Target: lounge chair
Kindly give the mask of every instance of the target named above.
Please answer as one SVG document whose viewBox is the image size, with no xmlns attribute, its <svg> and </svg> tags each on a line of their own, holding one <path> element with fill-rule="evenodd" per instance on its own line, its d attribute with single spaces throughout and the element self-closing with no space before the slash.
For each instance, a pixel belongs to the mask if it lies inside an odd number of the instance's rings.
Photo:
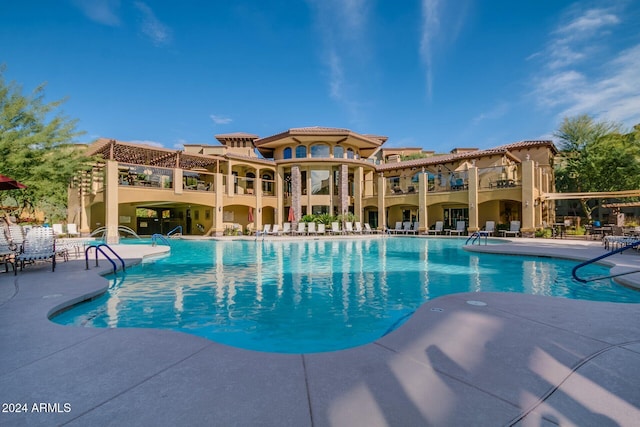
<svg viewBox="0 0 640 427">
<path fill-rule="evenodd" d="M 491 236 L 492 236 L 495 231 L 495 221 L 486 221 L 484 229 L 480 231 L 480 235 Z"/>
<path fill-rule="evenodd" d="M 5 272 L 8 272 L 8 268 L 9 264 L 12 264 L 15 271 L 15 264 L 11 263 L 15 254 L 13 247 L 8 239 L 5 234 L 3 227 L 0 227 L 0 264 L 5 264 Z"/>
<path fill-rule="evenodd" d="M 326 231 L 326 227 L 324 223 L 319 223 L 318 226 L 317 234 L 320 234 L 325 235 Z"/>
<path fill-rule="evenodd" d="M 25 235 L 23 227 L 14 224 L 9 226 L 9 239 L 12 245 L 16 247 L 18 251 L 21 251 L 23 243 L 25 239 Z"/>
<path fill-rule="evenodd" d="M 309 222 L 307 225 L 307 234 L 309 235 L 314 234 L 312 235 L 317 235 L 316 224 L 315 222 Z"/>
<path fill-rule="evenodd" d="M 395 228 L 393 229 L 388 229 L 388 232 L 391 233 L 397 234 L 402 232 L 402 226 L 403 226 L 401 221 L 399 221 L 395 223 Z"/>
<path fill-rule="evenodd" d="M 280 235 L 280 233 L 281 233 L 279 224 L 274 224 L 272 229 L 269 233 L 268 231 L 267 234 L 272 235 Z"/>
<path fill-rule="evenodd" d="M 419 221 L 415 221 L 413 224 L 413 230 L 415 233 L 416 234 L 420 234 L 419 232 L 420 226 Z"/>
<path fill-rule="evenodd" d="M 345 234 L 353 234 L 354 231 L 352 222 L 345 222 Z"/>
<path fill-rule="evenodd" d="M 362 234 L 363 233 L 362 224 L 361 222 L 354 222 L 355 226 L 354 233 L 358 234 Z"/>
<path fill-rule="evenodd" d="M 17 275 L 17 264 L 22 272 L 26 262 L 34 262 L 40 260 L 51 260 L 52 264 L 52 271 L 55 271 L 56 259 L 57 252 L 56 251 L 54 234 L 52 229 L 43 227 L 36 227 L 31 230 L 24 240 L 22 252 L 16 255 L 16 268 L 14 268 L 14 274 Z"/>
<path fill-rule="evenodd" d="M 375 234 L 379 233 L 379 230 L 374 230 L 371 228 L 369 223 L 365 223 L 364 226 L 364 233 L 367 234 Z"/>
<path fill-rule="evenodd" d="M 298 222 L 298 227 L 294 234 L 299 235 L 305 235 L 306 233 L 306 223 L 302 222 Z"/>
<path fill-rule="evenodd" d="M 58 223 L 57 224 L 53 224 L 52 227 L 53 232 L 56 237 L 64 237 L 66 234 L 63 229 L 63 225 Z"/>
<path fill-rule="evenodd" d="M 340 231 L 339 223 L 337 222 L 332 222 L 331 225 L 331 229 L 329 232 L 330 234 L 334 234 L 334 235 L 338 234 L 342 234 L 341 229 Z"/>
<path fill-rule="evenodd" d="M 510 224 L 510 229 L 508 230 L 501 230 L 502 237 L 506 237 L 511 235 L 517 238 L 520 234 L 520 221 L 511 221 Z"/>
<path fill-rule="evenodd" d="M 454 235 L 452 234 L 461 235 L 465 232 L 466 226 L 466 222 L 463 220 L 458 220 L 456 223 L 456 229 L 450 229 L 446 230 L 448 235 Z"/>
<path fill-rule="evenodd" d="M 271 230 L 271 224 L 265 224 L 262 231 L 256 231 L 256 236 L 258 236 L 262 235 L 262 236 L 270 234 Z"/>
<path fill-rule="evenodd" d="M 436 221 L 434 228 L 435 229 L 431 229 L 427 230 L 427 234 L 435 234 L 435 235 L 444 233 L 443 232 L 443 228 L 444 224 L 443 221 Z"/>
<path fill-rule="evenodd" d="M 410 227 L 412 227 L 412 223 L 409 221 L 404 221 L 403 224 L 402 232 L 403 234 L 407 234 L 411 233 L 415 234 L 415 231 Z"/>
<path fill-rule="evenodd" d="M 286 222 L 283 224 L 283 228 L 281 232 L 283 235 L 287 235 L 291 234 L 291 224 L 290 222 Z"/>
<path fill-rule="evenodd" d="M 80 234 L 77 229 L 77 225 L 74 223 L 70 223 L 68 224 L 67 225 L 67 233 L 68 237 L 80 237 Z"/>
</svg>

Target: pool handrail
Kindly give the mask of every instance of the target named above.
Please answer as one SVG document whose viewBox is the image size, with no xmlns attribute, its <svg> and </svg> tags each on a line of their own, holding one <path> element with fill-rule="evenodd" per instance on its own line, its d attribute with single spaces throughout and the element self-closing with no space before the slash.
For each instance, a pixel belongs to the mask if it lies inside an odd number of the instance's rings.
<svg viewBox="0 0 640 427">
<path fill-rule="evenodd" d="M 87 247 L 85 251 L 85 255 L 86 269 L 89 270 L 89 251 L 94 247 L 96 251 L 96 268 L 98 265 L 98 252 L 102 253 L 105 257 L 113 266 L 114 274 L 117 272 L 117 268 L 116 264 L 111 257 L 101 249 L 105 247 L 114 255 L 118 258 L 122 265 L 122 270 L 125 271 L 125 263 L 123 259 L 108 245 L 104 243 L 100 243 L 96 245 L 92 244 Z"/>
<path fill-rule="evenodd" d="M 157 241 L 159 240 L 161 241 L 168 246 L 170 246 L 170 245 L 169 241 L 161 234 L 157 233 L 151 236 L 152 244 L 152 246 L 156 246 L 157 245 Z"/>
<path fill-rule="evenodd" d="M 178 235 L 182 235 L 182 231 L 183 229 L 181 225 L 179 225 L 167 233 L 167 237 L 168 237 L 174 234 Z"/>
<path fill-rule="evenodd" d="M 465 243 L 465 245 L 469 244 L 469 241 L 471 241 L 471 245 L 472 245 L 477 241 L 479 245 L 481 244 L 481 240 L 480 240 L 484 235 L 485 241 L 485 245 L 487 245 L 487 241 L 489 233 L 490 232 L 476 231 L 471 234 L 468 238 Z"/>
<path fill-rule="evenodd" d="M 628 244 L 627 245 L 586 261 L 579 264 L 572 269 L 572 275 L 575 280 L 582 283 L 587 283 L 593 281 L 613 278 L 629 274 L 638 273 L 640 270 L 634 270 L 617 274 L 606 276 L 600 276 L 598 277 L 585 279 L 578 277 L 577 272 L 579 269 L 608 257 L 622 252 L 629 249 L 640 246 L 640 240 L 636 241 Z"/>
</svg>

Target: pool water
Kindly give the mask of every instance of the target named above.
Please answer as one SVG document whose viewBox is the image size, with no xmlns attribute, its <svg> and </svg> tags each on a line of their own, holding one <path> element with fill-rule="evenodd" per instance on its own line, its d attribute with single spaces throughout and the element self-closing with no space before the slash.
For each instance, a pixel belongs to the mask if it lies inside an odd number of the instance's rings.
<svg viewBox="0 0 640 427">
<path fill-rule="evenodd" d="M 51 320 L 61 324 L 100 327 L 139 327 L 171 329 L 201 336 L 224 344 L 254 350 L 287 353 L 304 353 L 337 350 L 372 342 L 402 323 L 424 302 L 443 295 L 464 292 L 514 292 L 601 301 L 640 303 L 640 292 L 619 286 L 610 280 L 581 284 L 571 280 L 571 270 L 576 262 L 543 258 L 471 253 L 463 250 L 464 239 L 426 239 L 395 237 L 366 239 L 326 239 L 291 241 L 268 239 L 257 241 L 205 241 L 171 240 L 171 256 L 143 263 L 111 277 L 111 288 L 104 295 L 63 312 Z M 592 265 L 580 272 L 585 277 L 607 274 L 608 268 Z"/>
</svg>

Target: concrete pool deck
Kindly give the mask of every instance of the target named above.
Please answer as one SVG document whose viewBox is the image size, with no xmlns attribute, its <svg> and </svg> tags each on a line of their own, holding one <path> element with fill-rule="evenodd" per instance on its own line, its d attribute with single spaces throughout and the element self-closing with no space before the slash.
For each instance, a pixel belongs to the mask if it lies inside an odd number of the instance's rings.
<svg viewBox="0 0 640 427">
<path fill-rule="evenodd" d="M 471 425 L 476 426 L 637 425 L 640 413 L 640 305 L 578 301 L 559 298 L 505 293 L 475 293 L 453 294 L 427 302 L 400 328 L 368 345 L 342 351 L 301 355 L 262 353 L 229 347 L 195 336 L 168 331 L 144 329 L 97 329 L 62 326 L 49 321 L 48 315 L 73 302 L 102 293 L 109 283 L 96 274 L 100 269 L 85 270 L 85 261 L 59 262 L 53 274 L 50 264 L 29 266 L 22 272 L 0 275 L 0 426 L 100 425 L 173 426 L 374 426 Z M 512 243 L 466 248 L 471 250 L 587 259 L 604 253 L 599 242 L 515 238 Z M 158 252 L 160 248 L 122 245 L 115 250 L 130 264 Z M 616 271 L 639 267 L 640 254 L 615 255 Z M 640 274 L 622 276 L 631 284 L 640 284 Z M 111 266 L 103 260 L 102 271 Z"/>
</svg>

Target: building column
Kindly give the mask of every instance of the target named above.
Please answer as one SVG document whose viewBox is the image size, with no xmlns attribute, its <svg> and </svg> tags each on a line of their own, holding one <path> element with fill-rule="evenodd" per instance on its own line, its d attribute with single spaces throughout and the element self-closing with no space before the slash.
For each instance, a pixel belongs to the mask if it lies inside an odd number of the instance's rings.
<svg viewBox="0 0 640 427">
<path fill-rule="evenodd" d="M 255 206 L 254 215 L 254 226 L 256 230 L 262 230 L 262 224 L 260 224 L 260 228 L 258 228 L 258 218 L 260 218 L 260 223 L 261 223 L 263 207 L 263 197 L 262 178 L 260 178 L 260 174 L 258 173 L 254 181 Z M 281 225 L 280 219 L 276 217 L 275 219 L 276 223 Z"/>
<path fill-rule="evenodd" d="M 106 240 L 107 244 L 119 244 L 119 233 L 118 229 L 119 223 L 119 212 L 118 208 L 119 204 L 118 195 L 119 188 L 118 183 L 118 162 L 110 160 L 107 160 L 104 172 L 104 179 L 105 209 L 105 226 L 107 227 Z"/>
<path fill-rule="evenodd" d="M 284 212 L 284 200 L 285 196 L 284 187 L 284 167 L 278 166 L 274 174 L 275 186 L 275 195 L 277 196 L 276 203 L 276 212 L 274 212 L 274 216 L 279 219 L 279 221 L 287 222 L 287 218 L 288 212 Z"/>
<path fill-rule="evenodd" d="M 419 229 L 418 234 L 424 234 L 428 228 L 428 212 L 427 205 L 428 183 L 428 174 L 423 171 L 419 176 L 419 189 L 418 187 L 419 207 L 418 215 L 419 223 Z"/>
<path fill-rule="evenodd" d="M 378 230 L 385 230 L 387 225 L 386 211 L 385 202 L 386 180 L 384 176 L 381 172 L 378 176 Z"/>
<path fill-rule="evenodd" d="M 224 230 L 223 221 L 223 213 L 224 205 L 223 207 L 224 188 L 223 183 L 224 179 L 224 175 L 221 173 L 216 173 L 215 178 L 215 198 L 213 230 L 213 234 L 217 236 L 222 235 Z"/>
<path fill-rule="evenodd" d="M 480 227 L 478 215 L 479 210 L 478 203 L 478 192 L 479 188 L 478 181 L 478 169 L 474 164 L 468 168 L 468 207 L 469 217 L 468 232 L 472 233 L 480 230 Z"/>
<path fill-rule="evenodd" d="M 362 167 L 357 167 L 354 171 L 354 213 L 357 217 L 357 221 L 363 222 L 362 216 L 363 214 L 362 201 L 363 189 L 363 185 L 364 175 Z"/>
<path fill-rule="evenodd" d="M 348 165 L 344 164 L 340 165 L 339 182 L 338 190 L 339 204 L 340 214 L 345 215 L 348 211 L 349 204 L 348 185 Z"/>
<path fill-rule="evenodd" d="M 173 184 L 174 193 L 177 194 L 183 194 L 183 169 L 177 168 L 173 170 L 173 178 L 174 186 Z"/>
<path fill-rule="evenodd" d="M 534 187 L 535 183 L 534 174 L 534 162 L 531 160 L 526 160 L 522 162 L 522 207 L 521 205 L 522 217 L 521 232 L 523 237 L 535 237 L 535 217 L 534 194 Z"/>
<path fill-rule="evenodd" d="M 229 196 L 233 196 L 235 191 L 235 178 L 233 174 L 232 173 L 232 166 L 233 166 L 231 161 L 230 159 L 228 163 L 227 180 L 227 188 L 226 188 L 228 197 Z"/>
<path fill-rule="evenodd" d="M 301 217 L 301 175 L 299 166 L 292 166 L 291 171 L 291 206 L 294 212 L 294 224 L 296 224 L 300 221 Z"/>
</svg>

